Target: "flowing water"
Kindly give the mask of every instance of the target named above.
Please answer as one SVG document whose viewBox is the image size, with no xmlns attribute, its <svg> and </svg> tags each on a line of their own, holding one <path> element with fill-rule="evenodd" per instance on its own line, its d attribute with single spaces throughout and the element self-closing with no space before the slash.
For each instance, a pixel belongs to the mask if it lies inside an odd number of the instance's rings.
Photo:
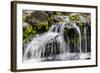
<svg viewBox="0 0 100 73">
<path fill-rule="evenodd" d="M 86 28 L 84 28 L 84 34 L 85 46 L 85 52 L 87 52 L 87 35 Z"/>
<path fill-rule="evenodd" d="M 54 23 L 56 24 L 52 25 L 48 32 L 45 33 L 41 35 L 39 35 L 35 37 L 33 37 L 32 41 L 29 43 L 25 49 L 24 56 L 23 54 L 24 61 L 29 60 L 41 60 L 45 58 L 49 58 L 47 59 L 52 58 L 50 59 L 55 60 L 57 57 L 64 58 L 62 57 L 65 53 L 66 55 L 64 56 L 67 56 L 70 52 L 69 50 L 71 49 L 70 46 L 71 45 L 70 40 L 68 36 L 68 35 L 67 33 L 65 37 L 64 35 L 65 27 L 69 29 L 73 29 L 78 33 L 78 37 L 79 43 L 77 44 L 78 43 L 74 43 L 74 46 L 77 46 L 77 48 L 79 51 L 79 53 L 82 53 L 81 42 L 81 33 L 80 29 L 76 24 L 76 23 L 69 22 L 71 23 L 65 22 L 61 22 L 57 23 Z M 66 44 L 64 37 L 68 38 L 67 39 L 68 44 L 67 42 Z M 84 36 L 85 41 L 86 39 L 85 43 L 87 44 L 87 42 L 86 36 Z M 84 31 L 84 35 L 87 35 L 86 34 L 86 28 Z M 86 45 L 85 44 L 85 48 L 87 48 L 87 45 Z"/>
</svg>

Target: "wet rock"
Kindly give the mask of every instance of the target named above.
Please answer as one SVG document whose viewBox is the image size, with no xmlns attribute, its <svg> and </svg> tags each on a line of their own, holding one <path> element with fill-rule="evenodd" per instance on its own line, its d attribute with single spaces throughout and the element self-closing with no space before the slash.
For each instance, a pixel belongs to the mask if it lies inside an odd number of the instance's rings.
<svg viewBox="0 0 100 73">
<path fill-rule="evenodd" d="M 49 15 L 44 12 L 40 11 L 34 11 L 36 12 L 32 12 L 31 15 L 33 17 L 38 20 L 42 22 L 45 22 L 47 20 L 48 16 Z"/>
<path fill-rule="evenodd" d="M 44 13 L 46 12 L 39 11 L 35 11 L 30 14 L 31 15 L 26 16 L 26 22 L 32 25 L 35 25 L 39 23 L 40 22 L 43 24 L 45 24 L 48 18 L 48 14 Z"/>
<path fill-rule="evenodd" d="M 55 20 L 53 21 L 60 22 L 69 21 L 69 17 L 67 16 L 63 16 L 55 15 L 53 19 Z"/>
</svg>

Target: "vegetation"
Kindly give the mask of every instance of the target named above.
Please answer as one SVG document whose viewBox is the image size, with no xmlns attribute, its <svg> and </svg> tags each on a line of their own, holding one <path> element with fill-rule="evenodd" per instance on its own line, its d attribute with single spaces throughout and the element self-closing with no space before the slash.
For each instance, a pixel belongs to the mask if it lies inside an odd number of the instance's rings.
<svg viewBox="0 0 100 73">
<path fill-rule="evenodd" d="M 70 21 L 81 21 L 80 17 L 78 16 L 80 15 L 72 15 L 70 16 L 69 17 Z"/>
<path fill-rule="evenodd" d="M 69 17 L 69 21 L 73 21 L 76 22 L 79 27 L 80 27 L 80 28 L 82 32 L 82 28 L 84 27 L 83 23 L 84 24 L 80 17 L 80 15 L 70 15 L 74 13 L 70 12 L 60 12 L 46 11 L 32 11 L 29 13 L 26 11 L 28 10 L 24 11 L 23 10 L 23 15 L 22 20 L 23 18 L 23 23 L 27 23 L 28 25 L 24 27 L 23 28 L 23 39 L 25 42 L 29 40 L 31 39 L 29 38 L 36 36 L 37 34 L 41 34 L 46 32 L 50 29 L 51 25 L 52 25 L 57 22 L 62 22 L 64 21 L 60 18 L 55 18 L 55 16 L 68 16 Z M 83 13 L 80 14 L 83 15 L 84 14 L 85 16 L 85 13 L 81 14 Z M 86 15 L 89 16 L 88 12 Z"/>
</svg>

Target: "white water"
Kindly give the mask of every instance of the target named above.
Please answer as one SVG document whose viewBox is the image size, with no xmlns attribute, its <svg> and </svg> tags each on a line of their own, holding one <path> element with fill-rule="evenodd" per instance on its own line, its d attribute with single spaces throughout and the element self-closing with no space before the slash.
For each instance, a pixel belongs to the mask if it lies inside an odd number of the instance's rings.
<svg viewBox="0 0 100 73">
<path fill-rule="evenodd" d="M 60 52 L 59 54 L 69 53 L 68 49 L 69 51 L 70 49 L 69 44 L 71 43 L 66 44 L 64 38 L 64 28 L 67 27 L 68 29 L 73 28 L 76 30 L 79 36 L 79 46 L 78 44 L 79 48 L 77 48 L 81 51 L 79 52 L 82 53 L 81 44 L 81 33 L 79 28 L 75 23 L 71 23 L 61 22 L 59 23 L 58 23 L 54 25 L 52 25 L 48 32 L 45 33 L 41 35 L 39 35 L 35 37 L 33 37 L 32 41 L 28 44 L 25 50 L 24 56 L 23 57 L 25 61 L 28 60 L 34 60 L 43 59 L 41 58 L 56 56 L 57 54 L 56 53 L 57 51 Z M 57 45 L 56 46 L 54 45 L 55 43 L 54 44 L 55 40 Z M 60 51 L 57 50 L 60 49 Z M 47 44 L 52 44 L 50 45 Z M 48 51 L 49 49 L 49 53 Z M 69 43 L 69 40 L 68 41 Z M 47 45 L 49 46 L 46 46 Z"/>
<path fill-rule="evenodd" d="M 80 52 L 81 53 L 82 53 L 81 42 L 81 32 L 78 26 L 74 23 L 65 23 L 65 21 L 62 25 L 61 29 L 62 29 L 60 33 L 63 35 L 65 34 L 63 34 L 64 30 L 64 27 L 67 27 L 69 29 L 73 28 L 77 31 L 79 38 L 79 46 L 78 44 L 79 48 L 78 48 Z M 68 44 L 68 46 L 69 46 L 69 45 Z"/>
<path fill-rule="evenodd" d="M 84 29 L 84 37 L 85 45 L 84 43 L 85 48 L 85 52 L 87 52 L 87 37 L 86 26 Z"/>
<path fill-rule="evenodd" d="M 46 33 L 33 38 L 31 42 L 27 45 L 24 56 L 24 59 L 27 59 L 28 52 L 32 53 L 31 54 L 30 58 L 40 58 L 41 57 L 41 53 L 45 51 L 45 44 L 50 40 L 54 38 L 59 34 L 51 32 L 50 33 Z M 41 48 L 42 47 L 44 48 Z"/>
<path fill-rule="evenodd" d="M 79 35 L 79 47 L 80 53 L 82 53 L 81 42 L 81 33 L 79 27 L 75 25 L 77 24 L 74 23 L 72 24 L 73 26 L 77 31 Z"/>
</svg>

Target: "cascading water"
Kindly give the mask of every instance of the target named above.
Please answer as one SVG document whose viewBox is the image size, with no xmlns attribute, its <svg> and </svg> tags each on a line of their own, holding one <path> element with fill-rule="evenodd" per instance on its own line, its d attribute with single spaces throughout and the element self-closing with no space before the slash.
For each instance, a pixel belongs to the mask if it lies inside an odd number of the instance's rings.
<svg viewBox="0 0 100 73">
<path fill-rule="evenodd" d="M 66 26 L 68 29 L 73 29 L 77 31 L 79 38 L 79 42 L 78 47 L 80 48 L 78 48 L 81 54 L 82 51 L 81 46 L 81 32 L 78 26 L 74 23 L 67 23 Z M 74 44 L 76 44 L 75 42 Z"/>
<path fill-rule="evenodd" d="M 84 38 L 85 44 L 85 48 L 84 52 L 87 52 L 87 35 L 86 28 L 84 28 Z"/>
<path fill-rule="evenodd" d="M 27 46 L 25 50 L 24 57 L 24 59 L 39 58 L 41 58 L 41 53 L 45 53 L 44 52 L 46 48 L 46 46 L 44 45 L 48 44 L 46 43 L 52 39 L 53 39 L 59 34 L 55 33 L 51 32 L 52 33 L 46 33 L 39 36 L 33 38 L 32 40 Z"/>
<path fill-rule="evenodd" d="M 64 32 L 65 22 L 61 22 L 59 23 L 54 24 L 56 25 L 52 25 L 49 31 L 50 32 L 58 33 L 59 35 L 59 37 L 57 38 L 60 42 L 60 49 L 62 53 L 68 52 L 65 50 L 69 48 L 68 47 L 66 43 L 65 44 L 64 36 Z"/>
<path fill-rule="evenodd" d="M 70 40 L 68 34 L 66 34 L 64 33 L 65 29 L 66 28 L 70 29 L 74 29 L 78 34 L 78 38 L 79 42 L 78 44 L 76 43 L 74 43 L 74 47 L 76 47 L 74 50 L 76 50 L 76 48 L 79 50 L 79 53 L 82 53 L 81 42 L 81 33 L 80 28 L 75 24 L 77 23 L 67 22 L 61 22 L 57 23 L 51 26 L 51 27 L 48 32 L 45 33 L 41 35 L 39 35 L 35 37 L 33 37 L 32 41 L 29 43 L 25 49 L 24 56 L 23 54 L 24 61 L 28 60 L 32 60 L 33 61 L 32 59 L 37 60 L 35 61 L 47 58 L 50 59 L 55 60 L 58 54 L 59 55 L 69 53 L 70 53 L 69 51 L 71 50 L 70 45 L 71 45 Z M 66 38 L 68 43 L 66 43 L 64 38 Z M 84 35 L 86 34 L 86 30 L 84 30 Z M 75 40 L 76 38 L 74 37 L 73 39 Z M 84 38 L 85 39 L 86 39 L 85 35 Z M 85 48 L 87 47 L 85 44 Z M 68 55 L 63 55 L 66 56 Z M 75 51 L 74 53 L 76 53 Z M 67 36 L 64 36 L 65 35 Z M 87 42 L 86 43 L 87 45 Z"/>
</svg>

